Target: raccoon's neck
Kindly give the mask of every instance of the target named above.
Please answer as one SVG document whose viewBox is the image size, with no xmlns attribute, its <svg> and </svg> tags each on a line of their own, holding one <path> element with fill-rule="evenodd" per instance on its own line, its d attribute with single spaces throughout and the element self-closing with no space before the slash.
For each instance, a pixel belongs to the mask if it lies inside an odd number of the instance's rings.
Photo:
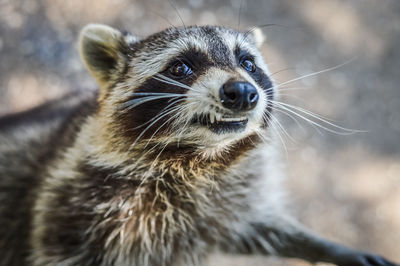
<svg viewBox="0 0 400 266">
<path fill-rule="evenodd" d="M 197 148 L 192 146 L 182 146 L 173 145 L 166 147 L 161 151 L 156 150 L 148 152 L 151 147 L 144 148 L 140 145 L 132 148 L 129 143 L 123 142 L 124 138 L 119 138 L 110 132 L 111 125 L 106 119 L 97 114 L 95 114 L 86 120 L 79 133 L 73 147 L 67 152 L 66 157 L 71 158 L 77 158 L 75 164 L 77 168 L 84 166 L 92 171 L 96 169 L 106 170 L 107 174 L 104 178 L 115 177 L 119 179 L 134 180 L 139 180 L 145 178 L 159 178 L 162 176 L 172 176 L 176 180 L 181 180 L 181 182 L 194 182 L 194 180 L 201 180 L 205 182 L 213 180 L 222 173 L 228 171 L 232 167 L 247 157 L 251 151 L 257 148 L 261 143 L 260 138 L 255 134 L 239 141 L 226 150 L 216 155 L 210 156 Z"/>
</svg>

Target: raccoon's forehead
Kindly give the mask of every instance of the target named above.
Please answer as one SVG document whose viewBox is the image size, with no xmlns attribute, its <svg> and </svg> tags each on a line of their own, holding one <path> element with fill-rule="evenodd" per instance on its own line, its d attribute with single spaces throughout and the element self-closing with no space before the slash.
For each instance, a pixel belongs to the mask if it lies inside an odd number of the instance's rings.
<svg viewBox="0 0 400 266">
<path fill-rule="evenodd" d="M 206 56 L 209 60 L 221 66 L 234 66 L 235 62 L 234 53 L 236 49 L 242 49 L 251 53 L 255 56 L 259 55 L 255 44 L 250 36 L 228 28 L 211 26 L 195 26 L 183 28 L 171 28 L 161 32 L 152 35 L 138 43 L 132 46 L 133 55 L 131 64 L 133 68 L 140 66 L 145 63 L 147 70 L 151 70 L 155 73 L 167 65 L 173 59 L 183 54 L 192 52 L 201 53 Z"/>
</svg>

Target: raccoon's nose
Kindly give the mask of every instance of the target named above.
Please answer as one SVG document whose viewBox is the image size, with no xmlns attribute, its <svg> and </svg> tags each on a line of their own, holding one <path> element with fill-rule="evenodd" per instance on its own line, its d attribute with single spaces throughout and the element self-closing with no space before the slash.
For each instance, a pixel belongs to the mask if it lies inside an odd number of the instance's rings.
<svg viewBox="0 0 400 266">
<path fill-rule="evenodd" d="M 258 101 L 259 97 L 258 93 L 255 87 L 251 84 L 247 82 L 227 81 L 220 89 L 220 99 L 223 106 L 234 111 L 245 111 L 253 109 L 256 105 Z"/>
</svg>

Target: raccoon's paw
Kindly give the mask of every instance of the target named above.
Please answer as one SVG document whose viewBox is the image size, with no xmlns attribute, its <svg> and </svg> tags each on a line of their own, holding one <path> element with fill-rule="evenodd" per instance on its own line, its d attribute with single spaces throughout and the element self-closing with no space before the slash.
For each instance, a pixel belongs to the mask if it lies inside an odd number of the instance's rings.
<svg viewBox="0 0 400 266">
<path fill-rule="evenodd" d="M 380 256 L 371 254 L 360 253 L 354 252 L 355 253 L 343 254 L 339 256 L 335 259 L 335 264 L 339 266 L 400 266 L 400 265 L 389 261 L 386 259 Z"/>
</svg>

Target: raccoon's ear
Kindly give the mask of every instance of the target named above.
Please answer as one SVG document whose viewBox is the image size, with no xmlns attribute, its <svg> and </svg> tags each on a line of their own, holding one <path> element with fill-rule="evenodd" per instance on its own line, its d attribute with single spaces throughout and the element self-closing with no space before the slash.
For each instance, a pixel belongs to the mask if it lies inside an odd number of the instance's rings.
<svg viewBox="0 0 400 266">
<path fill-rule="evenodd" d="M 257 28 L 252 29 L 250 34 L 254 42 L 258 48 L 262 46 L 266 39 L 266 37 L 260 28 L 256 27 Z"/>
<path fill-rule="evenodd" d="M 137 41 L 137 39 L 131 35 L 123 35 L 120 31 L 105 25 L 97 24 L 89 24 L 82 29 L 79 40 L 79 48 L 82 59 L 89 71 L 97 80 L 101 87 L 106 86 L 113 82 L 123 70 L 127 63 L 128 58 L 129 44 Z"/>
</svg>

